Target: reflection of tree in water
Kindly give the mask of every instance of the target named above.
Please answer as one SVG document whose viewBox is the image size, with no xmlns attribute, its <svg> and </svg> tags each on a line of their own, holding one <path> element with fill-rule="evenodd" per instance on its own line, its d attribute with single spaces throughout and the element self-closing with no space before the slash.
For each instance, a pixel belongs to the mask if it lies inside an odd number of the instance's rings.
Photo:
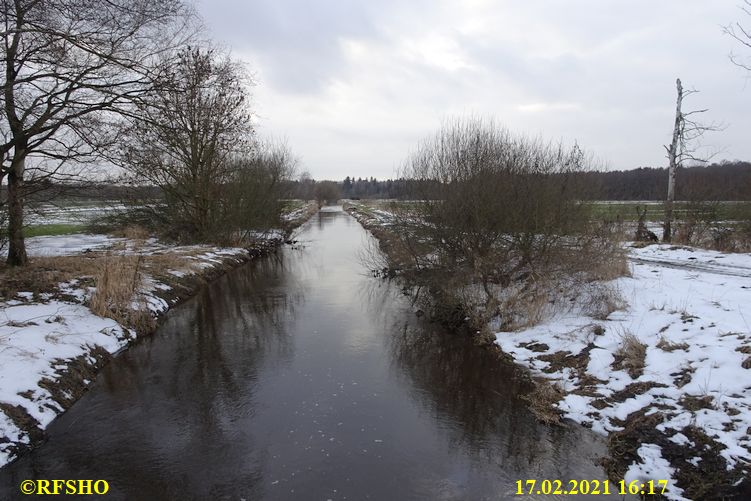
<svg viewBox="0 0 751 501">
<path fill-rule="evenodd" d="M 316 218 L 315 220 L 318 230 L 323 229 L 326 225 L 331 223 L 335 218 L 343 216 L 341 211 L 318 211 L 314 217 Z"/>
<path fill-rule="evenodd" d="M 407 384 L 413 397 L 440 422 L 439 428 L 446 430 L 453 450 L 464 450 L 473 461 L 495 464 L 508 475 L 515 473 L 521 479 L 548 474 L 548 478 L 575 478 L 562 476 L 570 469 L 586 463 L 581 456 L 593 456 L 600 446 L 583 439 L 581 431 L 538 424 L 520 397 L 529 391 L 530 386 L 520 369 L 503 361 L 491 350 L 473 345 L 471 340 L 464 335 L 447 332 L 438 326 L 419 319 L 410 311 L 408 298 L 396 299 L 401 293 L 392 285 L 372 287 L 366 292 L 376 309 L 392 312 L 389 346 L 395 371 Z M 392 315 L 402 307 L 404 315 Z"/>
<path fill-rule="evenodd" d="M 211 496 L 241 493 L 241 485 L 256 485 L 262 476 L 262 466 L 266 461 L 261 450 L 254 447 L 252 437 L 248 437 L 245 431 L 255 409 L 254 395 L 262 364 L 285 364 L 292 359 L 293 342 L 288 336 L 288 327 L 304 297 L 299 284 L 291 283 L 286 252 L 260 260 L 237 270 L 203 290 L 193 307 L 187 308 L 177 324 L 169 327 L 175 334 L 177 345 L 172 367 L 160 372 L 172 375 L 169 393 L 181 401 L 190 400 L 188 409 L 174 409 L 187 414 L 181 424 L 189 435 L 185 450 L 209 450 L 209 455 L 200 461 L 218 461 L 219 479 L 226 474 L 226 482 L 212 482 L 225 487 L 212 490 Z M 248 472 L 246 478 L 237 483 L 237 472 Z"/>
</svg>

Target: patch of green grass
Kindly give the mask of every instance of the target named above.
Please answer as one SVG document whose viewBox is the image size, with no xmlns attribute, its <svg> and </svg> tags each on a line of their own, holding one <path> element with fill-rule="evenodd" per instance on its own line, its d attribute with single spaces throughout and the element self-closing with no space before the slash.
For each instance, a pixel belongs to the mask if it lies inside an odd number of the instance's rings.
<svg viewBox="0 0 751 501">
<path fill-rule="evenodd" d="M 23 231 L 24 237 L 49 236 L 65 235 L 84 232 L 86 228 L 86 225 L 76 224 L 44 224 L 42 225 L 35 225 L 26 227 Z"/>
<path fill-rule="evenodd" d="M 615 220 L 620 216 L 621 221 L 637 221 L 636 207 L 647 208 L 647 221 L 661 221 L 664 217 L 664 207 L 663 202 L 656 202 L 652 201 L 619 203 L 604 201 L 588 202 L 594 219 L 604 219 Z M 751 202 L 723 202 L 717 202 L 717 219 L 725 221 L 751 220 Z M 674 215 L 677 220 L 682 220 L 682 215 L 692 210 L 690 202 L 676 201 L 674 207 Z"/>
</svg>

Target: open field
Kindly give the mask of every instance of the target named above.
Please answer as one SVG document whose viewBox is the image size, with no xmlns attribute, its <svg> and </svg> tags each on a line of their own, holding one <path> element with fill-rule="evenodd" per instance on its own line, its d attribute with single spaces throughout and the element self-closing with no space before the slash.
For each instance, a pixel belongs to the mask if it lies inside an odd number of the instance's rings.
<svg viewBox="0 0 751 501">
<path fill-rule="evenodd" d="M 86 228 L 86 225 L 80 224 L 58 223 L 54 224 L 43 224 L 33 225 L 25 227 L 23 231 L 24 237 L 51 236 L 66 235 L 85 232 Z"/>
<path fill-rule="evenodd" d="M 58 202 L 31 205 L 26 208 L 25 215 L 25 223 L 30 226 L 60 224 L 73 224 L 84 225 L 96 218 L 112 213 L 127 210 L 127 206 L 116 200 L 94 200 L 74 199 L 72 200 L 62 200 Z"/>
</svg>

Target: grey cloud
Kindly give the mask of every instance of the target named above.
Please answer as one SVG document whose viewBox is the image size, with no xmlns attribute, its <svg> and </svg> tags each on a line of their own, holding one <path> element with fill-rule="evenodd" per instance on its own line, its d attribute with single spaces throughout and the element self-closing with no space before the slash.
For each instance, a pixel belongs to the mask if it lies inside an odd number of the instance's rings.
<svg viewBox="0 0 751 501">
<path fill-rule="evenodd" d="M 328 81 L 342 68 L 343 60 L 339 45 L 339 38 L 353 36 L 373 38 L 378 37 L 378 32 L 369 13 L 370 2 L 343 2 L 332 0 L 321 0 L 313 2 L 304 0 L 281 1 L 277 0 L 261 0 L 245 2 L 223 0 L 211 2 L 201 9 L 209 24 L 216 27 L 216 36 L 241 52 L 252 53 L 263 68 L 269 84 L 289 92 L 300 93 L 315 92 Z"/>
<path fill-rule="evenodd" d="M 662 146 L 670 129 L 675 77 L 703 91 L 691 99 L 689 106 L 712 108 L 707 119 L 727 122 L 730 127 L 709 141 L 732 146 L 726 150 L 729 157 L 751 158 L 751 146 L 745 139 L 751 107 L 745 75 L 730 64 L 726 55 L 735 47 L 721 32 L 721 25 L 738 18 L 737 0 L 699 1 L 597 0 L 493 2 L 439 0 L 399 1 L 212 0 L 200 0 L 199 8 L 216 37 L 246 58 L 259 77 L 259 105 L 268 119 L 264 125 L 276 135 L 292 134 L 292 148 L 313 164 L 305 165 L 315 176 L 332 177 L 355 174 L 350 165 L 365 165 L 372 170 L 361 175 L 388 175 L 406 153 L 405 139 L 430 134 L 442 116 L 462 112 L 494 114 L 507 125 L 551 137 L 576 138 L 619 168 L 663 163 Z M 413 40 L 428 41 L 436 35 L 454 42 L 469 66 L 454 70 L 409 53 Z M 341 48 L 342 39 L 360 42 L 365 49 L 361 56 L 349 58 Z M 463 20 L 488 25 L 473 31 Z"/>
</svg>

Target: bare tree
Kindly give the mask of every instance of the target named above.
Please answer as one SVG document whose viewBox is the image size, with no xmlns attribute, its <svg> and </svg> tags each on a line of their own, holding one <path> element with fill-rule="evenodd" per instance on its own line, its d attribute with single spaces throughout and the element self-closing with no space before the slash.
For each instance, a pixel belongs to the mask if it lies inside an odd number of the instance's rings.
<svg viewBox="0 0 751 501">
<path fill-rule="evenodd" d="M 158 89 L 138 101 L 137 110 L 122 138 L 119 160 L 122 166 L 131 173 L 135 182 L 152 184 L 160 187 L 165 195 L 174 230 L 190 239 L 211 240 L 215 224 L 221 221 L 221 192 L 227 184 L 232 182 L 236 157 L 248 154 L 253 146 L 248 86 L 251 82 L 241 64 L 212 48 L 190 47 L 180 51 L 176 65 L 168 60 L 169 70 L 163 76 Z"/>
<path fill-rule="evenodd" d="M 677 95 L 675 116 L 671 144 L 665 146 L 669 163 L 668 173 L 669 177 L 667 195 L 665 205 L 665 216 L 663 226 L 663 242 L 670 242 L 672 238 L 672 228 L 677 170 L 687 161 L 700 164 L 706 164 L 709 160 L 708 156 L 697 156 L 701 146 L 698 141 L 706 132 L 721 130 L 721 126 L 714 124 L 706 125 L 693 120 L 693 115 L 705 113 L 709 109 L 702 109 L 686 112 L 682 111 L 683 99 L 692 94 L 698 93 L 698 90 L 685 90 L 679 77 L 676 81 Z"/>
<path fill-rule="evenodd" d="M 41 177 L 65 179 L 83 173 L 82 161 L 91 160 L 103 143 L 110 141 L 108 124 L 118 112 L 127 112 L 131 99 L 151 90 L 153 83 L 150 63 L 159 55 L 182 43 L 183 28 L 189 24 L 190 13 L 180 0 L 1 0 L 0 20 L 4 50 L 2 58 L 2 115 L 0 119 L 0 182 L 7 176 L 8 190 L 8 226 L 9 248 L 7 262 L 11 265 L 25 265 L 27 258 L 22 231 L 27 180 Z"/>
<path fill-rule="evenodd" d="M 723 30 L 726 34 L 732 37 L 743 46 L 747 49 L 751 49 L 751 30 L 743 26 L 742 22 L 735 22 L 724 27 Z M 751 71 L 751 61 L 748 57 L 740 56 L 731 53 L 730 58 L 733 63 L 746 70 Z M 751 16 L 751 0 L 744 0 L 743 4 L 740 8 L 747 16 Z"/>
</svg>

